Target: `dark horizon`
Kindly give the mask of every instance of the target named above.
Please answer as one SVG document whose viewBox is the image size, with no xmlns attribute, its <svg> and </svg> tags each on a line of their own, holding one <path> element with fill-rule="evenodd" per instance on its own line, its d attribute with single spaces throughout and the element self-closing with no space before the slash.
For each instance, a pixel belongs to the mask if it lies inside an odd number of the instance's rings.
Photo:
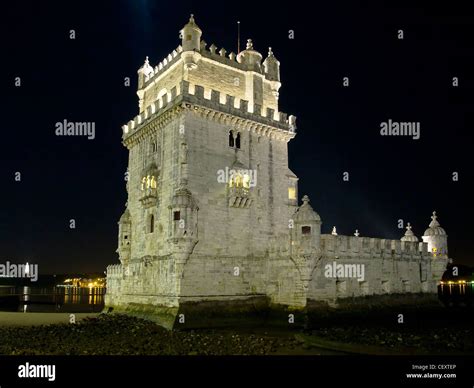
<svg viewBox="0 0 474 388">
<path fill-rule="evenodd" d="M 1 79 L 3 92 L 3 148 L 1 168 L 3 210 L 0 219 L 2 261 L 39 263 L 40 273 L 102 273 L 109 264 L 118 263 L 117 246 L 118 220 L 126 205 L 125 175 L 129 154 L 121 142 L 121 126 L 138 113 L 137 72 L 147 55 L 153 67 L 180 44 L 178 33 L 193 12 L 206 42 L 236 52 L 237 21 L 241 21 L 241 46 L 248 37 L 265 57 L 270 45 L 281 64 L 280 111 L 297 116 L 297 136 L 289 144 L 289 167 L 299 178 L 299 202 L 306 193 L 322 219 L 322 233 L 329 233 L 335 225 L 339 234 L 352 235 L 357 228 L 362 236 L 398 239 L 405 233 L 396 227 L 399 219 L 410 222 L 420 242 L 434 209 L 448 235 L 449 256 L 458 264 L 474 265 L 470 252 L 473 188 L 471 162 L 474 78 L 473 27 L 468 11 L 431 5 L 429 9 L 381 5 L 306 5 L 293 2 L 283 7 L 253 3 L 226 12 L 218 2 L 191 2 L 120 1 L 97 4 L 24 2 L 4 5 L 7 21 L 2 27 L 6 52 Z M 55 123 L 64 119 L 96 122 L 96 138 L 55 136 Z M 380 122 L 390 120 L 421 122 L 421 138 L 380 136 Z M 397 40 L 397 30 L 404 29 L 404 40 Z M 341 79 L 350 77 L 350 87 L 344 88 Z M 452 87 L 452 77 L 459 77 L 459 87 Z M 124 77 L 131 78 L 131 87 L 124 87 Z M 452 181 L 452 172 L 459 172 L 459 182 Z M 295 39 L 288 39 L 288 30 L 295 30 Z M 76 39 L 69 39 L 69 30 L 75 29 Z M 349 183 L 342 180 L 345 171 L 350 173 Z M 21 87 L 15 87 L 15 77 L 21 77 Z M 15 182 L 15 172 L 21 172 L 21 182 Z M 75 219 L 76 229 L 69 229 L 70 220 Z"/>
</svg>

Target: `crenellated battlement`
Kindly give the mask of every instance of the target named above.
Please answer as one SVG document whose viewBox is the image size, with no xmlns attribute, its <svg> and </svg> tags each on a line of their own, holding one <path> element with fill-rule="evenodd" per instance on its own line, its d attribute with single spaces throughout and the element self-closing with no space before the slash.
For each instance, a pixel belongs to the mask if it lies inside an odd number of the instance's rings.
<svg viewBox="0 0 474 388">
<path fill-rule="evenodd" d="M 123 266 L 120 264 L 114 264 L 116 265 L 111 265 L 107 266 L 107 277 L 113 276 L 115 277 L 122 276 L 123 270 Z"/>
<path fill-rule="evenodd" d="M 181 58 L 179 54 L 183 51 L 181 44 L 178 47 L 169 54 L 157 65 L 153 69 L 151 65 L 148 71 L 145 75 L 143 88 L 145 87 L 150 83 L 157 77 L 171 67 L 175 63 Z"/>
<path fill-rule="evenodd" d="M 262 106 L 257 104 L 252 104 L 245 100 L 237 98 L 212 89 L 190 83 L 187 81 L 181 81 L 167 93 L 162 96 L 149 105 L 138 115 L 126 124 L 122 126 L 124 139 L 137 132 L 142 127 L 174 106 L 186 103 L 214 110 L 221 115 L 236 116 L 244 120 L 255 122 L 256 125 L 260 125 L 263 134 L 267 134 L 271 132 L 278 131 L 290 136 L 290 138 L 294 137 L 296 128 L 296 117 L 282 112 L 277 112 L 270 108 L 263 111 Z"/>
<path fill-rule="evenodd" d="M 212 44 L 207 48 L 207 44 L 203 39 L 201 42 L 201 50 L 200 52 L 202 56 L 216 61 L 243 71 L 247 71 L 245 65 L 239 62 L 238 61 L 238 56 L 233 52 L 228 53 L 227 55 L 227 51 L 224 47 L 218 50 L 218 47 Z"/>
<path fill-rule="evenodd" d="M 326 254 L 337 256 L 369 255 L 378 257 L 383 256 L 389 256 L 393 255 L 398 258 L 407 257 L 419 258 L 420 255 L 425 256 L 432 256 L 428 251 L 428 243 L 374 238 L 350 236 L 326 234 L 321 234 L 321 247 Z"/>
<path fill-rule="evenodd" d="M 200 54 L 204 57 L 234 68 L 243 71 L 247 71 L 246 66 L 238 61 L 238 55 L 233 52 L 227 54 L 227 50 L 225 48 L 217 49 L 219 48 L 212 43 L 208 48 L 206 42 L 202 39 L 201 44 Z M 143 88 L 145 87 L 153 81 L 157 77 L 163 73 L 179 60 L 181 58 L 180 54 L 184 51 L 180 44 L 179 46 L 164 58 L 159 64 L 154 67 L 150 66 L 145 75 Z"/>
</svg>

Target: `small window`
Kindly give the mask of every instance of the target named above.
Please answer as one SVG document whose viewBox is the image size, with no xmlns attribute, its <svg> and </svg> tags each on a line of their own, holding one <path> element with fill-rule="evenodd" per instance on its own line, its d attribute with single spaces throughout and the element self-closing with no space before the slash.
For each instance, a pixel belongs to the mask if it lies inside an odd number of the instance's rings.
<svg viewBox="0 0 474 388">
<path fill-rule="evenodd" d="M 302 234 L 305 235 L 310 235 L 311 233 L 311 226 L 303 226 L 302 229 Z"/>
<path fill-rule="evenodd" d="M 188 34 L 187 36 L 186 34 L 186 39 L 187 41 L 191 41 L 192 39 L 192 35 Z"/>
<path fill-rule="evenodd" d="M 175 221 L 179 221 L 181 219 L 180 215 L 180 211 L 175 211 L 173 214 L 173 220 Z"/>
<path fill-rule="evenodd" d="M 153 233 L 154 231 L 154 216 L 155 215 L 151 214 L 149 220 L 149 233 Z"/>
<path fill-rule="evenodd" d="M 234 141 L 233 132 L 231 131 L 229 131 L 229 147 L 234 147 Z"/>
<path fill-rule="evenodd" d="M 237 135 L 235 141 L 235 147 L 238 149 L 240 149 L 240 142 L 241 144 L 240 137 L 240 133 L 237 133 Z"/>
<path fill-rule="evenodd" d="M 157 151 L 157 144 L 154 142 L 152 142 L 151 146 L 151 150 L 153 153 Z"/>
</svg>

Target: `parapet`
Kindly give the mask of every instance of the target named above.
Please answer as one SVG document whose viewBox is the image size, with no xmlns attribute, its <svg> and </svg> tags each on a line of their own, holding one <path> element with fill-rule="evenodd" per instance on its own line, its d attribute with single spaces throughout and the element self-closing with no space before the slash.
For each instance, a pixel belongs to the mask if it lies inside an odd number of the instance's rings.
<svg viewBox="0 0 474 388">
<path fill-rule="evenodd" d="M 238 117 L 244 120 L 251 121 L 265 128 L 264 133 L 269 133 L 276 130 L 287 135 L 291 138 L 295 136 L 296 124 L 296 117 L 282 112 L 277 112 L 269 108 L 263 111 L 262 106 L 257 104 L 251 104 L 245 100 L 236 98 L 227 94 L 223 94 L 218 91 L 201 86 L 192 84 L 187 81 L 180 81 L 178 85 L 174 87 L 166 94 L 159 98 L 149 105 L 138 115 L 126 124 L 122 126 L 123 132 L 123 139 L 127 138 L 136 132 L 140 128 L 176 105 L 184 104 L 188 104 L 209 109 L 217 114 L 219 113 Z"/>
<path fill-rule="evenodd" d="M 206 48 L 207 44 L 203 39 L 201 42 L 201 50 L 200 52 L 202 56 L 216 61 L 243 71 L 247 70 L 244 64 L 239 63 L 237 59 L 238 59 L 237 55 L 233 52 L 230 52 L 227 56 L 227 50 L 223 48 L 217 51 L 217 47 L 213 44 L 210 45 L 209 48 Z"/>
<path fill-rule="evenodd" d="M 207 43 L 203 40 L 201 40 L 200 53 L 203 57 L 207 58 L 228 66 L 244 71 L 248 70 L 246 66 L 238 61 L 238 56 L 233 52 L 227 53 L 228 51 L 224 48 L 218 49 L 213 43 L 207 48 Z M 180 45 L 169 54 L 156 66 L 145 75 L 143 89 L 157 77 L 164 72 L 180 59 L 184 48 Z M 261 71 L 259 71 L 262 75 L 266 76 L 263 70 L 263 66 L 261 66 Z"/>
<path fill-rule="evenodd" d="M 117 264 L 113 265 L 109 265 L 106 270 L 107 272 L 107 277 L 114 276 L 121 276 L 123 271 L 123 268 L 121 264 Z"/>
<path fill-rule="evenodd" d="M 428 243 L 395 240 L 374 238 L 326 234 L 321 234 L 321 247 L 326 254 L 338 256 L 352 256 L 361 255 L 382 256 L 393 255 L 401 257 L 411 256 L 430 255 L 427 249 Z"/>
<path fill-rule="evenodd" d="M 156 77 L 167 70 L 173 64 L 177 62 L 180 58 L 180 54 L 183 50 L 181 44 L 167 56 L 156 66 L 147 74 L 145 76 L 144 83 L 143 87 L 146 87 L 148 83 L 149 83 Z"/>
</svg>

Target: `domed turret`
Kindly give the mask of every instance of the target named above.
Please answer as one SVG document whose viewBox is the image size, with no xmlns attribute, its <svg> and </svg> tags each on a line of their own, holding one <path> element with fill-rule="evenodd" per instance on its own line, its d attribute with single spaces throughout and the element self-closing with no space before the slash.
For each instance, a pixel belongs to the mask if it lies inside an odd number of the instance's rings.
<svg viewBox="0 0 474 388">
<path fill-rule="evenodd" d="M 429 236 L 446 235 L 446 234 L 445 230 L 441 227 L 437 219 L 436 211 L 433 211 L 433 215 L 431 216 L 432 220 L 429 225 L 429 228 L 425 230 L 424 235 L 425 236 Z"/>
<path fill-rule="evenodd" d="M 193 13 L 192 15 L 191 13 L 189 21 L 183 28 L 180 32 L 181 32 L 182 41 L 182 45 L 183 51 L 200 51 L 200 43 L 202 32 L 195 22 Z"/>
<path fill-rule="evenodd" d="M 412 227 L 410 223 L 408 223 L 406 229 L 405 235 L 401 238 L 401 241 L 416 242 L 418 242 L 418 239 L 414 234 L 412 230 Z"/>
<path fill-rule="evenodd" d="M 175 192 L 175 193 L 172 199 L 171 205 L 169 205 L 170 213 L 170 220 L 172 227 L 171 231 L 173 238 L 188 237 L 194 238 L 197 237 L 197 213 L 199 209 L 195 201 L 191 192 L 186 188 L 184 183 L 182 183 Z"/>
<path fill-rule="evenodd" d="M 314 211 L 309 202 L 309 198 L 306 194 L 303 198 L 303 203 L 294 214 L 292 218 L 294 224 L 291 232 L 293 244 L 295 249 L 300 252 L 304 252 L 308 254 L 319 249 L 320 245 L 321 225 L 321 219 L 318 213 Z"/>
<path fill-rule="evenodd" d="M 277 99 L 279 95 L 279 90 L 281 86 L 280 79 L 280 62 L 276 58 L 273 53 L 271 47 L 269 47 L 269 51 L 267 57 L 263 63 L 264 68 L 265 78 L 269 80 L 270 82 L 272 93 Z"/>
<path fill-rule="evenodd" d="M 262 73 L 262 69 L 261 64 L 262 58 L 263 58 L 261 54 L 253 48 L 253 43 L 251 39 L 248 39 L 247 42 L 246 49 L 240 52 L 237 56 L 237 61 L 242 64 L 246 65 L 247 70 L 255 71 Z"/>
<path fill-rule="evenodd" d="M 139 98 L 139 104 L 140 112 L 142 111 L 142 107 L 144 94 L 143 88 L 145 83 L 149 76 L 149 75 L 153 73 L 153 69 L 149 62 L 148 56 L 146 56 L 144 63 L 137 71 L 138 75 L 138 85 L 137 94 Z"/>
<path fill-rule="evenodd" d="M 306 194 L 302 199 L 303 203 L 296 212 L 293 218 L 295 223 L 321 223 L 321 219 L 318 213 L 314 211 L 309 202 L 310 202 L 309 198 Z"/>
<path fill-rule="evenodd" d="M 303 204 L 301 205 L 293 216 L 294 227 L 293 230 L 293 239 L 302 242 L 307 240 L 311 240 L 311 246 L 319 247 L 319 244 L 321 236 L 321 218 L 318 213 L 315 212 L 309 203 L 309 199 L 306 194 L 303 198 Z"/>
<path fill-rule="evenodd" d="M 119 220 L 120 223 L 129 222 L 130 222 L 130 217 L 131 219 L 130 213 L 128 209 L 129 208 L 127 208 L 122 215 Z"/>
<path fill-rule="evenodd" d="M 119 255 L 119 258 L 122 264 L 126 264 L 130 258 L 131 231 L 131 216 L 128 207 L 122 215 L 118 223 L 119 227 L 119 232 L 118 247 L 116 251 Z"/>
<path fill-rule="evenodd" d="M 183 59 L 184 65 L 187 70 L 195 69 L 201 57 L 200 53 L 201 47 L 201 38 L 202 32 L 195 22 L 193 14 L 191 14 L 189 21 L 183 28 L 180 32 L 182 39 L 182 48 L 183 50 L 181 55 Z"/>
<path fill-rule="evenodd" d="M 271 47 L 269 47 L 269 50 L 267 58 L 265 59 L 263 63 L 265 76 L 268 80 L 273 81 L 280 81 L 280 63 L 276 58 L 274 55 Z"/>
<path fill-rule="evenodd" d="M 437 219 L 436 211 L 433 211 L 433 215 L 431 217 L 432 220 L 427 229 L 426 229 L 422 238 L 424 242 L 428 243 L 428 251 L 433 253 L 434 256 L 447 256 L 448 252 L 447 241 L 447 235 L 444 229 L 440 225 Z"/>
</svg>

